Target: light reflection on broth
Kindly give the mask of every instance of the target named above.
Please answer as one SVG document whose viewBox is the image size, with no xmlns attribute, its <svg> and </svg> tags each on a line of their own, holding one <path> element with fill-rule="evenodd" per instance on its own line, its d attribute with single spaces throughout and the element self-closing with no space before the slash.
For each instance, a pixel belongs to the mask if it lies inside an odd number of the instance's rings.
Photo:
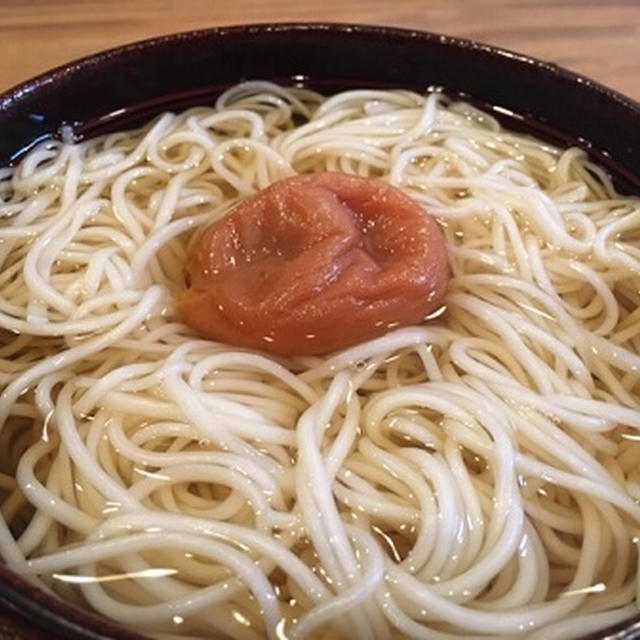
<svg viewBox="0 0 640 640">
<path fill-rule="evenodd" d="M 0 552 L 10 568 L 41 581 L 64 598 L 150 636 L 166 638 L 435 638 L 490 637 L 573 638 L 637 614 L 640 477 L 639 396 L 640 298 L 639 201 L 616 193 L 607 175 L 576 149 L 561 150 L 504 129 L 489 115 L 436 93 L 423 96 L 406 91 L 351 91 L 331 97 L 261 82 L 235 86 L 215 106 L 162 115 L 140 131 L 116 133 L 75 145 L 48 141 L 37 146 L 1 181 L 0 364 L 0 450 Z M 393 328 L 385 336 L 327 357 L 277 358 L 199 339 L 176 321 L 174 299 L 185 287 L 183 264 L 195 230 L 284 175 L 323 170 L 386 178 L 437 217 L 445 237 L 453 276 L 444 305 L 417 327 Z"/>
</svg>

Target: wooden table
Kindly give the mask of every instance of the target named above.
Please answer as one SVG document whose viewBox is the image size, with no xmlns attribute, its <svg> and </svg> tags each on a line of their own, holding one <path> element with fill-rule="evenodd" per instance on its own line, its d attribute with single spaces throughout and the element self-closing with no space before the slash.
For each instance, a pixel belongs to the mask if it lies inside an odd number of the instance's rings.
<svg viewBox="0 0 640 640">
<path fill-rule="evenodd" d="M 316 0 L 182 0 L 50 0 L 0 0 L 0 91 L 40 72 L 75 58 L 124 43 L 167 33 L 219 25 L 279 21 L 324 21 L 378 24 L 428 30 L 480 40 L 554 62 L 593 78 L 640 101 L 640 0 Z M 15 627 L 10 619 L 0 613 L 0 640 L 35 639 L 34 632 Z"/>
<path fill-rule="evenodd" d="M 282 21 L 329 21 L 371 23 L 416 28 L 471 38 L 508 48 L 561 64 L 640 100 L 640 0 L 316 0 L 49 0 L 0 0 L 0 90 L 63 62 L 112 46 L 165 33 L 228 24 Z"/>
</svg>

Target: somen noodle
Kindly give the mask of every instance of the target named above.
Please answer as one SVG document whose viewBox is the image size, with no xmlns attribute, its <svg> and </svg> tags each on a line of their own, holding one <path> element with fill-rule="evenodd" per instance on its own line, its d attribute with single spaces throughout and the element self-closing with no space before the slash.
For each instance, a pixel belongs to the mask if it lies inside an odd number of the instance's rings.
<svg viewBox="0 0 640 640">
<path fill-rule="evenodd" d="M 211 106 L 164 114 L 141 129 L 76 143 L 46 140 L 0 176 L 0 386 L 1 507 L 0 552 L 8 566 L 72 602 L 156 638 L 472 638 L 496 636 L 567 639 L 628 619 L 638 612 L 640 516 L 640 201 L 618 195 L 605 172 L 575 148 L 563 150 L 503 129 L 490 115 L 438 93 L 356 90 L 326 98 L 305 89 L 252 81 L 229 89 Z M 410 195 L 438 220 L 446 239 L 452 275 L 445 304 L 419 326 L 403 328 L 327 357 L 280 358 L 200 339 L 175 319 L 175 299 L 184 289 L 184 261 L 196 230 L 279 178 L 317 170 L 381 177 Z"/>
</svg>

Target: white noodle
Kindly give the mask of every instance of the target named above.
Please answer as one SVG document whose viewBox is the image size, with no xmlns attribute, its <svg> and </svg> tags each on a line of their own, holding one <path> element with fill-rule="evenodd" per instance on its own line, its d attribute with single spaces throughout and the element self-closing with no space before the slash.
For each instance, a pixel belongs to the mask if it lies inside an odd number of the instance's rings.
<svg viewBox="0 0 640 640">
<path fill-rule="evenodd" d="M 145 128 L 75 144 L 49 141 L 36 146 L 16 168 L 1 172 L 0 200 L 0 358 L 1 487 L 0 553 L 9 566 L 81 605 L 154 637 L 437 639 L 496 637 L 573 638 L 630 618 L 638 611 L 640 499 L 640 201 L 617 195 L 605 173 L 577 149 L 562 150 L 505 129 L 487 113 L 432 92 L 357 90 L 325 98 L 310 91 L 250 81 L 227 90 L 213 106 L 163 115 Z M 420 327 L 405 327 L 327 357 L 277 358 L 199 339 L 175 319 L 176 297 L 185 287 L 183 265 L 197 229 L 225 215 L 234 204 L 286 175 L 330 169 L 386 179 L 436 215 L 445 238 L 453 276 L 443 308 Z"/>
</svg>

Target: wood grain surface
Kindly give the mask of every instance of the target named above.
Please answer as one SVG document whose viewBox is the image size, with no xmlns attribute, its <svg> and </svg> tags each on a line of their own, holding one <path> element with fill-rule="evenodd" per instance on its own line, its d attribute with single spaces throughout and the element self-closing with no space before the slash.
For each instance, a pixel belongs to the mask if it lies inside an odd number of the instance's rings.
<svg viewBox="0 0 640 640">
<path fill-rule="evenodd" d="M 282 21 L 321 21 L 363 23 L 415 28 L 475 39 L 551 61 L 588 76 L 640 101 L 640 0 L 316 0 L 93 0 L 0 0 L 0 91 L 43 71 L 78 57 L 135 40 L 178 31 L 233 24 Z M 33 640 L 36 636 L 23 625 L 14 626 L 10 618 L 0 612 L 0 640 Z"/>
<path fill-rule="evenodd" d="M 558 63 L 640 100 L 640 0 L 253 0 L 0 0 L 0 91 L 40 72 L 75 58 L 110 47 L 160 34 L 219 25 L 281 21 L 321 21 L 354 22 L 409 27 L 476 39 Z"/>
</svg>

